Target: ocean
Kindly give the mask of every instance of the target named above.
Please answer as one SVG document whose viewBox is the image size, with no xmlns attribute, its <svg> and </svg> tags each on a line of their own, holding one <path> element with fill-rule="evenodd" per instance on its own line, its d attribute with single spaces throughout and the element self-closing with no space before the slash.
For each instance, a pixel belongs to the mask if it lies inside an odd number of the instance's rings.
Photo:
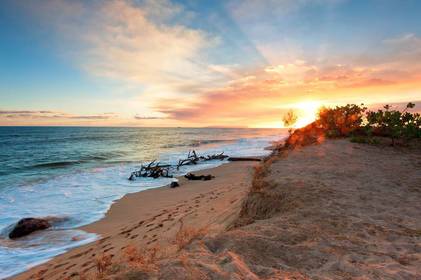
<svg viewBox="0 0 421 280">
<path fill-rule="evenodd" d="M 133 182 L 128 180 L 129 175 L 143 163 L 156 159 L 163 163 L 175 164 L 180 158 L 185 158 L 189 150 L 193 150 L 202 155 L 224 152 L 228 156 L 257 156 L 266 155 L 270 152 L 264 149 L 273 141 L 279 140 L 287 135 L 286 130 L 276 129 L 189 128 L 116 128 L 94 127 L 0 127 L 0 279 L 23 271 L 71 248 L 96 240 L 98 236 L 78 230 L 77 227 L 91 223 L 102 218 L 112 203 L 126 194 L 166 185 L 176 179 L 166 178 L 155 179 L 147 178 L 139 178 Z M 20 219 L 26 217 L 45 217 L 47 216 L 64 217 L 63 222 L 56 224 L 53 228 L 16 240 L 9 240 L 8 234 L 15 223 Z M 228 162 L 216 160 L 182 168 L 173 175 L 182 175 L 191 171 L 213 167 Z"/>
</svg>

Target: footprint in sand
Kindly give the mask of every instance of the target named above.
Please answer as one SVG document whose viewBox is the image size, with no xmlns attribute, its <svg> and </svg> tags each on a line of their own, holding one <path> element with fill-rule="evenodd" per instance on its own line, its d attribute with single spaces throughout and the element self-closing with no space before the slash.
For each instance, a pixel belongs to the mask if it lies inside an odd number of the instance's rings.
<svg viewBox="0 0 421 280">
<path fill-rule="evenodd" d="M 70 262 L 68 262 L 64 263 L 58 264 L 54 266 L 54 269 L 56 269 L 68 264 Z"/>
<path fill-rule="evenodd" d="M 105 253 L 109 251 L 114 249 L 114 247 L 110 247 L 110 248 L 103 250 L 103 253 Z"/>
<path fill-rule="evenodd" d="M 147 245 L 148 245 L 157 241 L 157 239 L 154 239 L 148 242 L 147 241 Z"/>
<path fill-rule="evenodd" d="M 82 267 L 85 267 L 93 263 L 92 261 L 89 261 L 84 263 L 80 266 Z"/>
<path fill-rule="evenodd" d="M 111 243 L 108 243 L 104 245 L 100 248 L 103 249 L 111 245 Z"/>
<path fill-rule="evenodd" d="M 106 236 L 108 237 L 105 237 L 99 240 L 98 243 L 100 244 L 104 242 L 110 238 L 112 237 L 110 236 Z"/>
<path fill-rule="evenodd" d="M 73 264 L 69 266 L 65 269 L 68 270 L 76 266 L 76 264 Z"/>
</svg>

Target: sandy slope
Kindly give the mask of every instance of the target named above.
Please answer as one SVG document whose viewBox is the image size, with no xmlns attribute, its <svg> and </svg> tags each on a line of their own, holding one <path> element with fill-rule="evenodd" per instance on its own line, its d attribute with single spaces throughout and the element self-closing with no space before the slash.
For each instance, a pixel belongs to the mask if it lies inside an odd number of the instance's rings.
<svg viewBox="0 0 421 280">
<path fill-rule="evenodd" d="M 384 146 L 378 147 L 360 144 L 353 144 L 346 140 L 336 140 L 290 152 L 272 164 L 266 180 L 271 183 L 270 191 L 264 192 L 263 201 L 251 198 L 251 202 L 260 203 L 265 200 L 271 202 L 270 197 L 277 197 L 280 206 L 277 213 L 265 211 L 272 214 L 267 218 L 222 234 L 215 238 L 209 238 L 205 241 L 206 246 L 200 254 L 194 253 L 190 254 L 191 262 L 199 268 L 203 262 L 217 266 L 206 275 L 213 275 L 212 279 L 388 279 L 421 279 L 421 147 L 409 149 Z M 250 202 L 249 207 L 257 209 L 257 205 Z"/>
<path fill-rule="evenodd" d="M 250 186 L 253 162 L 234 162 L 212 169 L 195 172 L 195 174 L 213 174 L 216 178 L 210 181 L 188 181 L 184 178 L 180 179 L 180 187 L 173 189 L 167 187 L 155 189 L 127 195 L 112 205 L 105 218 L 81 229 L 101 234 L 102 240 L 74 249 L 67 253 L 59 256 L 48 262 L 19 275 L 14 279 L 67 279 L 79 279 L 79 273 L 88 275 L 95 271 L 95 258 L 103 254 L 113 255 L 113 261 L 119 261 L 125 248 L 129 245 L 134 245 L 141 248 L 152 246 L 158 243 L 163 247 L 170 246 L 181 224 L 197 228 L 206 227 L 210 236 L 221 231 L 236 218 L 241 204 L 241 200 L 245 195 Z"/>
</svg>

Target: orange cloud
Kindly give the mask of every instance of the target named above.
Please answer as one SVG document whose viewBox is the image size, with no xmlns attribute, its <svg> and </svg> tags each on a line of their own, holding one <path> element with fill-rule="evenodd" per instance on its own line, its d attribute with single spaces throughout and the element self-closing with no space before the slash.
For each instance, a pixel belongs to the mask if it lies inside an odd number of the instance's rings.
<svg viewBox="0 0 421 280">
<path fill-rule="evenodd" d="M 421 93 L 417 90 L 421 89 L 420 72 L 407 74 L 403 71 L 396 70 L 385 67 L 370 67 L 342 65 L 324 65 L 318 66 L 309 64 L 302 60 L 297 60 L 291 63 L 267 67 L 252 74 L 248 73 L 242 78 L 238 78 L 229 83 L 224 87 L 207 90 L 192 102 L 183 104 L 183 106 L 175 107 L 176 100 L 162 100 L 156 104 L 155 110 L 164 113 L 170 118 L 194 124 L 201 123 L 206 123 L 210 125 L 223 124 L 230 125 L 239 124 L 247 126 L 255 126 L 279 123 L 283 114 L 290 108 L 294 108 L 298 102 L 316 101 L 327 105 L 351 102 L 366 103 L 413 101 L 421 100 Z M 303 118 L 306 113 L 301 112 Z"/>
</svg>

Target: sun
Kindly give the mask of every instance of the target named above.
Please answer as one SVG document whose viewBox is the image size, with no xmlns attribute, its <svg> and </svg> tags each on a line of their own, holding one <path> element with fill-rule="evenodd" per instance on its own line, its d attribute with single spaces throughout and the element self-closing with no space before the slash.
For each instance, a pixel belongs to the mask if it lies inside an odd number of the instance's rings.
<svg viewBox="0 0 421 280">
<path fill-rule="evenodd" d="M 305 101 L 303 102 L 295 103 L 293 107 L 297 110 L 297 114 L 298 118 L 296 124 L 295 122 L 294 128 L 299 128 L 305 126 L 310 123 L 316 120 L 319 109 L 322 107 L 322 103 L 318 101 Z"/>
</svg>

